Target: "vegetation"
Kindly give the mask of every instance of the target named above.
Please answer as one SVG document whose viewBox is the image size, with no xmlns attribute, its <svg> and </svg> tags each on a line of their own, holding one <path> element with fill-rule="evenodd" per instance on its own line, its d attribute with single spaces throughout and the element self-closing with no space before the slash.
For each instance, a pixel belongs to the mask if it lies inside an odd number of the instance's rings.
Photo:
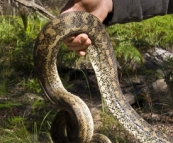
<svg viewBox="0 0 173 143">
<path fill-rule="evenodd" d="M 22 142 L 31 143 L 44 143 L 51 142 L 49 131 L 52 121 L 57 111 L 47 100 L 45 100 L 34 72 L 33 65 L 33 48 L 35 40 L 39 32 L 47 21 L 35 14 L 30 15 L 10 16 L 0 16 L 1 25 L 0 23 L 0 104 L 0 142 L 5 143 L 24 143 Z M 151 49 L 155 46 L 162 47 L 172 51 L 173 39 L 173 15 L 168 15 L 170 16 L 158 17 L 137 23 L 129 23 L 121 25 L 116 25 L 112 26 L 107 29 L 112 40 L 115 50 L 115 54 L 120 64 L 122 72 L 130 73 L 131 69 L 137 64 L 137 68 L 145 68 L 142 66 L 144 61 L 143 54 L 146 50 Z M 111 115 L 102 111 L 101 116 L 102 125 L 99 131 L 109 136 L 114 143 L 132 142 L 133 138 L 129 136 Z M 73 84 L 67 82 L 69 81 L 69 76 L 63 76 L 63 68 L 66 67 L 71 68 L 78 67 L 81 60 L 76 54 L 67 50 L 63 44 L 62 44 L 60 52 L 62 56 L 58 56 L 58 65 L 60 68 L 60 74 L 64 83 L 67 88 L 73 88 Z M 172 83 L 173 60 L 170 58 L 164 65 L 162 70 L 166 73 L 164 77 L 169 86 L 172 94 L 173 81 Z M 87 82 L 87 86 L 89 87 L 87 77 L 83 71 L 80 71 Z M 67 75 L 71 73 L 68 70 Z M 172 102 L 173 104 L 173 97 Z"/>
<path fill-rule="evenodd" d="M 168 16 L 161 17 L 159 16 L 140 22 L 129 23 L 121 25 L 121 24 L 114 25 L 108 28 L 109 35 L 111 36 L 115 50 L 116 54 L 116 56 L 120 62 L 122 66 L 122 68 L 124 64 L 125 68 L 129 68 L 133 69 L 133 67 L 135 63 L 140 64 L 142 64 L 144 59 L 143 60 L 142 54 L 146 52 L 148 48 L 149 49 L 152 50 L 152 48 L 156 47 L 160 47 L 164 48 L 168 50 L 172 50 L 173 40 L 172 41 L 173 35 L 173 15 L 166 15 Z M 129 65 L 129 60 L 131 64 L 132 63 L 130 67 L 128 67 Z M 127 63 L 128 60 L 128 65 Z"/>
</svg>

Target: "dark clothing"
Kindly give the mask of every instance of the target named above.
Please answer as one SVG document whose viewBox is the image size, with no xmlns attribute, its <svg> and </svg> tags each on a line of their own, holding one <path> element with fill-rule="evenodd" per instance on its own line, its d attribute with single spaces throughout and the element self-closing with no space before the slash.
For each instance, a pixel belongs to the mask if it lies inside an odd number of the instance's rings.
<svg viewBox="0 0 173 143">
<path fill-rule="evenodd" d="M 140 21 L 157 15 L 162 15 L 169 14 L 173 13 L 173 0 L 113 0 L 113 12 L 109 14 L 103 23 L 107 26 L 112 25 L 118 23 L 123 23 Z"/>
</svg>

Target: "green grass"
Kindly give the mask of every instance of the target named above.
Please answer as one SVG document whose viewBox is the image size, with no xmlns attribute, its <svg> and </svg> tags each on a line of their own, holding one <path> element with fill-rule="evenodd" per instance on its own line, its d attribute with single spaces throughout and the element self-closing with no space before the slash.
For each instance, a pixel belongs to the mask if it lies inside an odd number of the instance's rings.
<svg viewBox="0 0 173 143">
<path fill-rule="evenodd" d="M 124 67 L 123 70 L 133 69 L 135 64 L 141 67 L 144 61 L 142 54 L 143 53 L 145 53 L 148 49 L 152 50 L 155 47 L 161 47 L 166 49 L 172 51 L 173 46 L 173 15 L 167 15 L 165 16 L 159 16 L 139 22 L 135 22 L 123 24 L 118 24 L 108 27 L 107 30 L 112 40 L 113 46 L 114 46 L 115 54 L 122 67 Z"/>
<path fill-rule="evenodd" d="M 101 116 L 101 118 L 102 124 L 100 128 L 100 132 L 105 135 L 114 143 L 133 143 L 134 140 L 136 140 L 125 131 L 125 130 L 113 116 L 109 113 L 102 112 L 100 116 Z"/>
</svg>

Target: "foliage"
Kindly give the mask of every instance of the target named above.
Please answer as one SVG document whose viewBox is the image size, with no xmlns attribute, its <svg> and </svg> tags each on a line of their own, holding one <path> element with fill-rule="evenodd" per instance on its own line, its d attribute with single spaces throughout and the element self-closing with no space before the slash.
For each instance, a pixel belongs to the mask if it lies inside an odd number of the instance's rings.
<svg viewBox="0 0 173 143">
<path fill-rule="evenodd" d="M 35 78 L 31 78 L 27 80 L 24 78 L 23 79 L 20 83 L 22 86 L 26 88 L 26 90 L 28 90 L 33 93 L 40 93 L 41 92 L 41 88 L 39 83 L 37 79 Z"/>
<path fill-rule="evenodd" d="M 23 15 L 22 17 L 2 16 L 1 15 L 0 20 L 2 23 L 0 26 L 0 55 L 1 53 L 0 62 L 0 97 L 4 96 L 3 98 L 10 93 L 13 86 L 17 84 L 21 89 L 21 87 L 25 89 L 24 93 L 25 92 L 30 92 L 34 93 L 39 94 L 41 93 L 41 89 L 37 79 L 35 77 L 33 66 L 33 48 L 35 40 L 38 34 L 44 25 L 47 21 L 41 18 L 36 15 Z M 19 115 L 8 117 L 4 120 L 0 130 L 0 134 L 2 138 L 0 138 L 0 142 L 5 142 L 7 143 L 12 141 L 15 142 L 40 142 L 42 136 L 47 136 L 50 140 L 50 134 L 47 132 L 49 131 L 52 119 L 55 113 L 51 113 L 48 111 L 48 107 L 44 100 L 36 99 L 30 103 L 28 102 L 24 104 L 16 102 L 10 101 L 12 97 L 9 99 L 5 99 L 8 100 L 0 104 L 0 109 L 10 109 L 12 113 L 14 109 L 19 106 L 23 108 L 30 106 L 29 110 L 29 114 L 27 117 Z M 70 66 L 76 62 L 74 61 L 78 58 L 74 52 L 69 52 L 63 44 L 59 52 L 61 56 L 58 56 L 57 64 L 60 68 L 64 66 Z M 17 98 L 19 98 L 19 95 L 13 95 Z M 28 116 L 30 116 L 30 122 L 28 122 Z M 33 123 L 34 118 L 39 118 L 34 122 Z M 67 85 L 69 88 L 73 85 Z M 29 103 L 30 105 L 25 105 Z"/>
<path fill-rule="evenodd" d="M 7 17 L 2 16 L 3 17 L 0 17 L 2 23 L 0 27 L 0 44 L 1 42 L 0 49 L 0 54 L 2 55 L 1 60 L 1 64 L 0 70 L 2 77 L 8 77 L 14 74 L 16 75 L 17 72 L 23 72 L 22 74 L 26 74 L 24 72 L 32 72 L 33 68 L 33 62 L 32 57 L 34 41 L 43 24 L 44 24 L 42 20 L 35 16 L 30 16 L 28 21 L 27 19 L 27 24 L 23 25 L 23 23 L 26 23 L 21 21 L 23 20 L 19 17 L 15 17 L 5 16 Z"/>
<path fill-rule="evenodd" d="M 8 16 L 1 16 L 0 19 L 1 22 L 0 27 L 0 56 L 1 54 L 0 61 L 0 97 L 4 96 L 5 97 L 5 102 L 0 103 L 0 109 L 11 110 L 11 113 L 18 106 L 22 107 L 21 109 L 26 106 L 18 103 L 19 102 L 10 101 L 11 97 L 6 99 L 5 95 L 8 95 L 12 88 L 15 84 L 20 82 L 20 85 L 28 91 L 36 93 L 40 93 L 40 87 L 37 81 L 34 77 L 33 64 L 33 48 L 35 40 L 38 34 L 44 25 L 47 21 L 41 18 L 36 15 L 32 15 L 21 18 L 17 16 L 16 17 Z M 0 142 L 6 143 L 11 142 L 38 142 L 38 139 L 34 138 L 33 137 L 28 129 L 28 126 L 32 127 L 31 124 L 27 126 L 27 122 L 28 122 L 24 116 L 22 117 L 17 115 L 12 117 L 6 117 L 6 120 L 2 120 L 3 124 L 1 124 L 0 135 Z M 35 113 L 36 113 L 35 106 L 39 109 L 44 108 L 42 107 L 46 104 L 38 101 L 35 101 L 32 106 Z M 32 128 L 37 128 L 35 123 Z M 39 132 L 35 133 L 35 137 Z"/>
<path fill-rule="evenodd" d="M 136 22 L 123 24 L 118 24 L 108 27 L 108 32 L 112 40 L 114 48 L 116 52 L 116 55 L 120 63 L 120 66 L 124 67 L 125 65 L 125 69 L 132 68 L 133 68 L 134 64 L 135 64 L 139 65 L 143 63 L 143 59 L 142 55 L 149 47 L 150 49 L 156 46 L 161 47 L 163 47 L 167 49 L 171 49 L 173 44 L 173 15 L 168 15 L 163 17 L 159 16 L 155 17 L 151 19 L 145 20 L 141 22 Z M 132 62 L 132 65 L 128 64 Z"/>
<path fill-rule="evenodd" d="M 8 108 L 17 107 L 15 106 L 20 106 L 22 104 L 19 103 L 7 101 L 8 102 L 2 103 L 0 103 L 0 109 Z"/>
<path fill-rule="evenodd" d="M 0 128 L 0 132 L 2 129 L 2 135 L 1 133 L 0 141 L 4 143 L 8 143 L 12 142 L 17 143 L 24 143 L 22 142 L 29 143 L 38 143 L 43 141 L 50 142 L 51 142 L 50 138 L 50 134 L 42 132 L 42 126 L 38 129 L 39 126 L 38 126 L 35 121 L 32 126 L 33 130 L 33 133 L 30 133 L 28 129 L 27 131 L 26 120 L 24 117 L 12 117 L 7 120 L 9 126 L 10 124 L 11 126 L 12 127 L 8 129 Z M 45 119 L 43 119 L 43 123 L 44 121 Z M 43 136 L 42 137 L 42 138 L 39 137 Z M 46 116 L 44 117 L 46 118 Z"/>
<path fill-rule="evenodd" d="M 9 87 L 10 87 L 12 83 L 13 82 L 7 79 L 3 79 L 5 80 L 0 80 L 0 94 L 1 96 L 5 96 L 10 90 Z"/>
<path fill-rule="evenodd" d="M 108 136 L 109 140 L 110 138 L 113 143 L 126 143 L 130 142 L 133 143 L 134 138 L 127 133 L 123 127 L 114 117 L 111 113 L 107 113 L 103 112 L 100 114 L 101 118 L 102 124 L 100 128 L 100 132 L 105 135 Z"/>
<path fill-rule="evenodd" d="M 59 69 L 61 70 L 61 68 L 67 67 L 72 68 L 75 64 L 76 60 L 80 59 L 79 58 L 79 55 L 78 57 L 74 51 L 72 51 L 68 50 L 65 44 L 63 43 L 61 43 L 57 59 L 57 64 Z"/>
<path fill-rule="evenodd" d="M 165 16 L 158 16 L 151 19 L 148 19 L 141 22 L 135 22 L 123 24 L 124 25 L 118 24 L 114 25 L 108 28 L 108 31 L 112 38 L 113 36 L 113 42 L 117 42 L 118 40 L 118 44 L 121 42 L 128 42 L 132 45 L 133 45 L 137 48 L 150 47 L 157 46 L 167 48 L 172 48 L 173 42 L 173 15 L 167 15 Z"/>
</svg>

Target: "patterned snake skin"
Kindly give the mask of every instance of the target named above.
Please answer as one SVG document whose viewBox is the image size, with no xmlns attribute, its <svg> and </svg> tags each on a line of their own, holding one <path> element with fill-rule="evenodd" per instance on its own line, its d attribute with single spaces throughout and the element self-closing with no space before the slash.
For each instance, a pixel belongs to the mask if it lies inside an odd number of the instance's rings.
<svg viewBox="0 0 173 143">
<path fill-rule="evenodd" d="M 60 44 L 64 39 L 70 35 L 75 35 L 80 33 L 84 33 L 88 34 L 91 40 L 93 45 L 88 48 L 88 52 L 93 68 L 95 72 L 101 93 L 106 104 L 111 112 L 119 121 L 125 128 L 129 133 L 134 135 L 134 137 L 144 143 L 173 143 L 173 139 L 158 131 L 154 129 L 140 117 L 126 101 L 124 97 L 120 88 L 117 76 L 117 68 L 116 61 L 110 39 L 102 23 L 98 21 L 96 17 L 84 12 L 69 12 L 71 13 L 66 13 L 59 16 L 46 25 L 40 33 L 35 44 L 34 57 L 35 70 L 36 70 L 41 85 L 44 92 L 51 102 L 58 106 L 61 110 L 56 116 L 54 120 L 52 125 L 51 132 L 52 138 L 55 143 L 86 143 L 90 142 L 97 143 L 110 143 L 109 139 L 108 139 L 103 135 L 97 134 L 93 136 L 93 120 L 90 112 L 86 104 L 78 97 L 66 91 L 62 84 L 57 71 L 56 60 Z"/>
</svg>

